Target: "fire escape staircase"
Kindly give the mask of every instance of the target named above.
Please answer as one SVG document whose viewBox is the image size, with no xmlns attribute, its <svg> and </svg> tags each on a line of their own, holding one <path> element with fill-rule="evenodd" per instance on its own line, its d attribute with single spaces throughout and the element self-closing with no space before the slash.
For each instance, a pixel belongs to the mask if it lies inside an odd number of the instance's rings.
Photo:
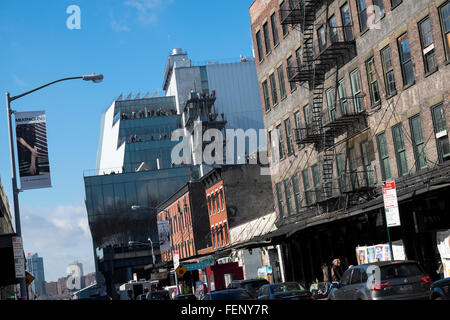
<svg viewBox="0 0 450 320">
<path fill-rule="evenodd" d="M 336 76 L 340 67 L 345 64 L 348 58 L 356 54 L 356 47 L 353 39 L 348 42 L 346 32 L 351 26 L 340 27 L 334 26 L 330 28 L 328 20 L 328 8 L 330 1 L 326 0 L 296 0 L 294 1 L 285 1 L 284 6 L 280 10 L 280 20 L 282 24 L 291 25 L 301 31 L 303 36 L 302 63 L 295 68 L 291 67 L 288 71 L 290 82 L 307 83 L 312 96 L 312 106 L 311 119 L 305 119 L 306 125 L 302 128 L 297 128 L 295 132 L 296 142 L 300 144 L 314 144 L 316 151 L 323 152 L 322 161 L 322 200 L 333 198 L 333 164 L 335 157 L 335 143 L 336 131 L 329 130 L 335 128 L 334 123 L 327 122 L 328 127 L 324 127 L 323 106 L 325 77 L 327 72 L 336 67 Z M 316 29 L 317 12 L 320 6 L 326 2 L 326 19 L 324 33 L 325 43 L 319 44 L 319 51 L 315 54 L 314 42 Z M 347 129 L 350 124 L 346 123 Z M 337 30 L 341 30 L 340 35 Z"/>
</svg>

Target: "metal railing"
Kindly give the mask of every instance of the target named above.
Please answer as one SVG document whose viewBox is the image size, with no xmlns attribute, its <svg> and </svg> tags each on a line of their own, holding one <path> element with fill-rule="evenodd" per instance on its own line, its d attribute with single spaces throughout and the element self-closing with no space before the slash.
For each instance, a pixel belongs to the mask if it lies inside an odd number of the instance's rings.
<svg viewBox="0 0 450 320">
<path fill-rule="evenodd" d="M 347 97 L 339 99 L 337 102 L 330 106 L 327 106 L 327 108 L 323 113 L 323 127 L 341 126 L 345 126 L 350 125 L 356 120 L 362 117 L 367 115 L 364 104 L 364 96 L 356 96 L 354 97 Z"/>
</svg>

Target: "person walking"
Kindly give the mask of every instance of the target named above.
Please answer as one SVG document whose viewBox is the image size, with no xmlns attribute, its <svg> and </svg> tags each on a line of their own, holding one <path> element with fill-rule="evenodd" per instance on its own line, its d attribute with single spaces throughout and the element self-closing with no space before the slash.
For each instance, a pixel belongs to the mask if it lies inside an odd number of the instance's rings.
<svg viewBox="0 0 450 320">
<path fill-rule="evenodd" d="M 332 263 L 331 274 L 332 283 L 333 282 L 339 282 L 342 276 L 342 272 L 340 259 L 334 259 Z"/>
</svg>

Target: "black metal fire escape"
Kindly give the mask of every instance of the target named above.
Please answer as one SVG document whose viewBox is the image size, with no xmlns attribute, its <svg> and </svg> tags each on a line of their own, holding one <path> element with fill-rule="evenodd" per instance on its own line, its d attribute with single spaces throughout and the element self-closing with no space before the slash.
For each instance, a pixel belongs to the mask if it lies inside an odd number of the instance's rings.
<svg viewBox="0 0 450 320">
<path fill-rule="evenodd" d="M 288 69 L 289 81 L 308 85 L 312 98 L 312 119 L 305 119 L 305 126 L 295 130 L 296 143 L 301 144 L 314 144 L 316 150 L 322 153 L 322 191 L 321 200 L 327 200 L 333 197 L 333 163 L 335 159 L 335 138 L 343 133 L 351 131 L 362 126 L 356 124 L 363 123 L 366 119 L 359 97 L 351 97 L 342 100 L 336 99 L 338 84 L 338 70 L 356 55 L 356 47 L 352 32 L 352 27 L 351 23 L 344 26 L 331 25 L 328 16 L 329 6 L 334 0 L 295 0 L 285 1 L 284 7 L 280 8 L 280 24 L 291 25 L 302 32 L 302 60 L 300 65 Z M 336 76 L 335 97 L 334 101 L 339 101 L 335 108 L 339 107 L 339 112 L 323 111 L 324 87 L 326 76 L 333 68 Z M 348 109 L 343 108 L 344 100 Z"/>
</svg>

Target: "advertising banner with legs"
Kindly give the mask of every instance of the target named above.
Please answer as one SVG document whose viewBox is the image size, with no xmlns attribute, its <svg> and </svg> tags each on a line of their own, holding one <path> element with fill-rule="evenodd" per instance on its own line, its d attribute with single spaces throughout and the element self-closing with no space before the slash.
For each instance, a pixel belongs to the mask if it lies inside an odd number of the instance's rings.
<svg viewBox="0 0 450 320">
<path fill-rule="evenodd" d="M 48 153 L 46 127 L 46 117 L 44 111 L 37 111 L 33 112 L 15 112 L 17 147 L 20 179 L 21 190 L 44 188 L 51 187 L 49 162 Z"/>
</svg>

